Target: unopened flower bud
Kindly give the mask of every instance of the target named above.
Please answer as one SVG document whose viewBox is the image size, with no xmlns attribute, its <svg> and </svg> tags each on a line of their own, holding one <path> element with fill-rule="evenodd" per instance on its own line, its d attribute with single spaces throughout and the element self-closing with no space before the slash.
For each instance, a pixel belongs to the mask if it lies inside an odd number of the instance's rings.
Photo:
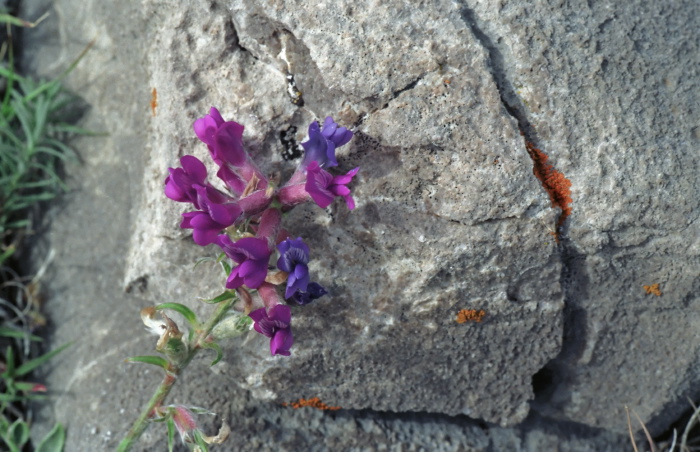
<svg viewBox="0 0 700 452">
<path fill-rule="evenodd" d="M 237 337 L 250 331 L 253 323 L 252 319 L 247 314 L 241 313 L 234 313 L 222 319 L 212 330 L 212 334 L 217 340 Z"/>
</svg>

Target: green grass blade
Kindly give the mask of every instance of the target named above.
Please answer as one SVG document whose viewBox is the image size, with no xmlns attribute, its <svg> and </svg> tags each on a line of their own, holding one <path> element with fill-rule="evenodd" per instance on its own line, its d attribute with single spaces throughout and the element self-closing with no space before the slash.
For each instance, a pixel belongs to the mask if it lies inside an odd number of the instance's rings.
<svg viewBox="0 0 700 452">
<path fill-rule="evenodd" d="M 41 85 L 33 91 L 29 93 L 26 97 L 27 101 L 32 100 L 42 93 L 52 88 L 56 85 L 59 85 L 61 80 L 66 77 L 69 73 L 73 71 L 77 65 L 85 55 L 95 43 L 94 39 L 88 43 L 88 44 L 75 60 L 71 64 L 68 68 L 61 73 L 56 79 L 45 83 Z"/>
<path fill-rule="evenodd" d="M 23 339 L 26 337 L 33 341 L 42 341 L 42 338 L 34 335 L 3 326 L 0 326 L 0 336 L 6 337 Z"/>
<path fill-rule="evenodd" d="M 6 369 L 0 376 L 1 377 L 7 379 L 14 378 L 15 374 L 15 366 L 14 353 L 12 347 L 8 346 L 6 349 L 5 359 Z"/>
<path fill-rule="evenodd" d="M 67 348 L 73 344 L 71 343 L 67 343 L 45 354 L 27 362 L 18 367 L 16 371 L 16 376 L 21 376 L 25 375 L 46 362 L 54 356 Z"/>
</svg>

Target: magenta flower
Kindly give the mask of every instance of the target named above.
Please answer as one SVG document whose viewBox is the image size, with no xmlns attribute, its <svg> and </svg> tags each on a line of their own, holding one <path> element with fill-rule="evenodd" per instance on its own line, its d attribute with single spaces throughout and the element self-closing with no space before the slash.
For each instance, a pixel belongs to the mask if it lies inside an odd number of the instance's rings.
<svg viewBox="0 0 700 452">
<path fill-rule="evenodd" d="M 233 289 L 240 287 L 244 284 L 249 288 L 254 289 L 258 288 L 264 281 L 267 275 L 268 269 L 267 267 L 271 252 L 265 239 L 250 237 L 243 238 L 233 243 L 227 235 L 223 234 L 218 236 L 215 243 L 221 247 L 226 255 L 235 262 L 240 264 L 233 268 L 227 280 L 226 288 Z"/>
<path fill-rule="evenodd" d="M 307 180 L 305 185 L 305 189 L 314 201 L 322 208 L 328 207 L 336 196 L 340 196 L 344 198 L 349 209 L 353 210 L 355 206 L 354 200 L 350 194 L 350 190 L 347 186 L 360 169 L 358 167 L 350 171 L 345 175 L 335 177 L 321 168 L 318 163 L 313 161 L 307 169 Z"/>
<path fill-rule="evenodd" d="M 196 120 L 193 125 L 194 130 L 199 139 L 206 144 L 212 150 L 214 143 L 214 136 L 216 132 L 225 122 L 220 113 L 216 108 L 212 107 L 211 106 L 210 113 L 202 118 Z"/>
<path fill-rule="evenodd" d="M 293 337 L 290 326 L 291 320 L 291 310 L 288 306 L 280 304 L 273 307 L 268 311 L 264 307 L 251 312 L 248 316 L 255 321 L 254 329 L 258 332 L 270 338 L 270 349 L 272 356 L 277 354 L 287 356 L 291 354 L 290 349 L 293 344 Z"/>
<path fill-rule="evenodd" d="M 180 225 L 181 228 L 186 229 L 193 229 L 193 234 L 192 236 L 195 243 L 201 246 L 206 246 L 215 242 L 219 234 L 226 226 L 223 225 L 213 220 L 207 212 L 201 211 L 195 211 L 191 212 L 187 212 L 182 214 L 183 219 Z"/>
<path fill-rule="evenodd" d="M 200 160 L 193 156 L 189 155 L 185 155 L 180 160 L 182 168 L 168 168 L 169 174 L 165 180 L 165 193 L 168 198 L 178 202 L 189 202 L 194 204 L 196 209 L 201 208 L 197 202 L 197 194 L 193 185 L 203 185 L 207 176 L 207 171 L 205 166 Z"/>
<path fill-rule="evenodd" d="M 192 188 L 197 195 L 193 205 L 201 210 L 182 214 L 183 220 L 180 227 L 186 229 L 193 229 L 193 239 L 199 246 L 205 246 L 215 242 L 219 233 L 236 222 L 243 212 L 240 206 L 236 203 L 234 199 L 209 185 L 203 185 L 193 184 Z"/>
<path fill-rule="evenodd" d="M 236 166 L 242 165 L 247 160 L 247 155 L 243 147 L 242 138 L 244 127 L 240 124 L 233 121 L 225 121 L 217 109 L 212 107 L 209 114 L 202 118 L 196 120 L 193 125 L 194 130 L 200 140 L 208 146 L 213 160 L 220 166 L 226 163 Z"/>
<path fill-rule="evenodd" d="M 321 129 L 318 123 L 314 121 L 309 126 L 308 132 L 309 136 L 309 140 L 300 144 L 306 149 L 300 168 L 306 168 L 314 161 L 318 162 L 319 166 L 323 168 L 337 166 L 337 161 L 335 155 L 336 148 L 344 145 L 352 139 L 353 133 L 344 127 L 338 127 L 331 117 L 327 117 L 324 122 L 323 129 Z"/>
<path fill-rule="evenodd" d="M 309 283 L 309 273 L 307 265 L 309 261 L 309 248 L 300 237 L 293 240 L 287 239 L 280 243 L 277 247 L 280 252 L 280 256 L 277 262 L 277 267 L 281 270 L 289 274 L 286 287 L 285 298 L 288 299 L 297 291 L 306 291 Z"/>
</svg>

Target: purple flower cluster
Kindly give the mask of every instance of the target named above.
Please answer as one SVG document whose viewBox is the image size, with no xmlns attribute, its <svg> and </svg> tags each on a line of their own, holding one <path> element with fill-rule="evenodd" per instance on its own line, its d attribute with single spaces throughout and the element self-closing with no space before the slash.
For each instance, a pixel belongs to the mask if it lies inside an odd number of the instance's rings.
<svg viewBox="0 0 700 452">
<path fill-rule="evenodd" d="M 348 143 L 354 134 L 346 128 L 338 126 L 330 116 L 326 118 L 322 127 L 316 122 L 312 122 L 308 130 L 309 140 L 302 143 L 305 153 L 298 168 L 286 184 L 279 188 L 274 187 L 251 159 L 243 144 L 243 126 L 233 121 L 225 121 L 217 109 L 212 107 L 208 115 L 196 120 L 193 127 L 198 138 L 207 145 L 212 159 L 218 168 L 216 175 L 226 189 L 220 190 L 207 181 L 207 170 L 204 164 L 194 156 L 186 155 L 180 159 L 181 168 L 169 168 L 169 174 L 165 180 L 165 195 L 174 201 L 191 204 L 195 209 L 182 214 L 181 228 L 193 229 L 193 241 L 202 246 L 217 244 L 234 265 L 226 283 L 226 289 L 235 289 L 246 303 L 246 311 L 255 322 L 255 330 L 271 339 L 271 354 L 289 355 L 293 339 L 291 331 L 291 311 L 277 292 L 276 285 L 287 280 L 283 298 L 296 305 L 304 305 L 328 293 L 320 284 L 310 281 L 309 268 L 309 248 L 301 238 L 290 239 L 281 227 L 281 214 L 304 202 L 314 202 L 322 208 L 328 207 L 336 197 L 343 198 L 349 209 L 354 209 L 355 203 L 348 186 L 360 168 L 356 168 L 343 175 L 333 176 L 326 169 L 338 165 L 335 154 L 336 149 Z M 253 310 L 255 302 L 247 290 L 256 290 L 263 307 Z M 276 250 L 279 254 L 276 270 L 269 267 L 270 258 Z M 234 241 L 230 234 L 241 237 Z"/>
</svg>

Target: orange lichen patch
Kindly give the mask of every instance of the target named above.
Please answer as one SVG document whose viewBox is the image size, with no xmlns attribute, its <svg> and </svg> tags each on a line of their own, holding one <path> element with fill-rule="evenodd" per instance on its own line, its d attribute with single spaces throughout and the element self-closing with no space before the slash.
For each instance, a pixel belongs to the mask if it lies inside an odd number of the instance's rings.
<svg viewBox="0 0 700 452">
<path fill-rule="evenodd" d="M 547 162 L 549 157 L 542 151 L 526 140 L 526 149 L 533 162 L 533 173 L 538 178 L 549 195 L 553 206 L 561 209 L 561 213 L 557 223 L 557 228 L 559 228 L 570 214 L 571 210 L 570 204 L 572 201 L 570 188 L 572 184 L 564 175 Z M 558 232 L 556 236 L 558 242 Z"/>
<path fill-rule="evenodd" d="M 286 406 L 290 406 L 295 409 L 298 409 L 304 407 L 310 407 L 322 410 L 330 410 L 332 411 L 342 409 L 338 406 L 329 406 L 322 402 L 318 397 L 315 397 L 310 399 L 305 399 L 301 398 L 298 402 L 286 403 L 286 402 L 281 405 Z"/>
<path fill-rule="evenodd" d="M 646 294 L 652 294 L 657 296 L 661 296 L 662 294 L 659 287 L 660 286 L 659 282 L 651 285 L 644 285 L 643 287 L 646 292 Z"/>
<path fill-rule="evenodd" d="M 150 105 L 152 112 L 152 116 L 155 117 L 156 115 L 156 107 L 158 106 L 157 99 L 157 91 L 155 87 L 152 90 L 151 94 L 151 98 Z"/>
<path fill-rule="evenodd" d="M 463 309 L 458 312 L 456 318 L 456 322 L 461 324 L 470 321 L 477 322 L 481 322 L 486 313 L 484 310 L 467 309 Z"/>
</svg>

